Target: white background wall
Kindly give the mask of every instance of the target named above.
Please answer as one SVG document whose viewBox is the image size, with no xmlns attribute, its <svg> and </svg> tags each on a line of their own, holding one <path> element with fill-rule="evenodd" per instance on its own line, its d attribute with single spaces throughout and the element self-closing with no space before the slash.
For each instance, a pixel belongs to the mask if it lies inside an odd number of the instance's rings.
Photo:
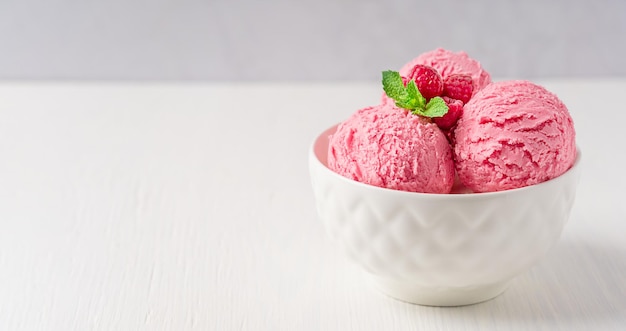
<svg viewBox="0 0 626 331">
<path fill-rule="evenodd" d="M 396 68 L 419 53 L 440 46 L 456 50 L 465 50 L 478 59 L 497 77 L 512 77 L 626 75 L 626 1 L 614 0 L 530 1 L 462 0 L 428 1 L 395 0 L 389 1 L 328 0 L 311 1 L 246 0 L 0 0 L 0 79 L 147 79 L 224 81 L 241 80 L 377 80 L 381 69 Z"/>
</svg>

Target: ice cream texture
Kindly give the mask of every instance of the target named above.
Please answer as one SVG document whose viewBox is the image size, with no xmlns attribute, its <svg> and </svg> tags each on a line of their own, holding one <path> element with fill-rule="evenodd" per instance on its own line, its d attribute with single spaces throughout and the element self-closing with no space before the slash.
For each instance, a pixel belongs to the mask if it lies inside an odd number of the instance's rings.
<svg viewBox="0 0 626 331">
<path fill-rule="evenodd" d="M 389 189 L 427 193 L 449 193 L 452 188 L 455 173 L 451 148 L 445 136 L 436 125 L 424 118 L 392 105 L 380 105 L 362 109 L 353 114 L 349 119 L 339 125 L 336 131 L 329 139 L 328 164 L 329 168 L 342 176 L 364 183 Z"/>
<path fill-rule="evenodd" d="M 490 84 L 473 97 L 464 107 L 464 112 L 456 126 L 454 152 L 456 169 L 459 177 L 463 184 L 475 192 L 490 192 L 518 188 L 535 184 L 560 176 L 572 166 L 576 158 L 575 132 L 574 125 L 567 108 L 558 97 L 539 85 L 526 81 L 505 81 Z"/>
</svg>

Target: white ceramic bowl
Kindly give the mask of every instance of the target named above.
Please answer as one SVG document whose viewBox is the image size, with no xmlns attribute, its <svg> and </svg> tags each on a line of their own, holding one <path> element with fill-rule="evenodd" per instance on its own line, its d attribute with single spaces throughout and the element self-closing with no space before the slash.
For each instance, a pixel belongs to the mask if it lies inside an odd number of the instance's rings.
<svg viewBox="0 0 626 331">
<path fill-rule="evenodd" d="M 417 304 L 440 306 L 453 306 L 471 304 L 491 299 L 503 292 L 511 280 L 531 267 L 556 243 L 568 218 L 574 200 L 580 169 L 580 152 L 573 167 L 564 174 L 547 182 L 523 188 L 498 192 L 474 194 L 424 194 L 385 189 L 357 182 L 339 175 L 327 168 L 328 136 L 336 130 L 335 126 L 323 132 L 313 143 L 309 157 L 310 174 L 319 216 L 331 238 L 337 241 L 351 259 L 372 275 L 382 291 L 395 298 Z"/>
</svg>

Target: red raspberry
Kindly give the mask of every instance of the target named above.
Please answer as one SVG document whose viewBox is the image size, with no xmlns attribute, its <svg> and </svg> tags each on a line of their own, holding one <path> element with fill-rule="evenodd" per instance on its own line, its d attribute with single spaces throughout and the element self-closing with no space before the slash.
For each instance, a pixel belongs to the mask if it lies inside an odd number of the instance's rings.
<svg viewBox="0 0 626 331">
<path fill-rule="evenodd" d="M 455 99 L 459 100 L 463 102 L 463 104 L 467 103 L 470 99 L 472 95 L 474 87 L 473 86 L 473 79 L 469 75 L 456 74 L 448 76 L 445 80 L 444 83 L 443 95 Z"/>
<path fill-rule="evenodd" d="M 451 97 L 444 96 L 443 99 L 448 106 L 449 110 L 444 116 L 440 117 L 434 117 L 433 120 L 438 126 L 441 130 L 448 130 L 454 126 L 462 114 L 463 108 L 463 102 L 459 100 L 450 98 Z"/>
<path fill-rule="evenodd" d="M 422 95 L 428 100 L 436 96 L 440 96 L 442 94 L 444 86 L 442 77 L 435 69 L 429 66 L 421 65 L 416 65 L 411 71 L 408 77 L 411 79 L 415 80 L 418 89 Z"/>
</svg>

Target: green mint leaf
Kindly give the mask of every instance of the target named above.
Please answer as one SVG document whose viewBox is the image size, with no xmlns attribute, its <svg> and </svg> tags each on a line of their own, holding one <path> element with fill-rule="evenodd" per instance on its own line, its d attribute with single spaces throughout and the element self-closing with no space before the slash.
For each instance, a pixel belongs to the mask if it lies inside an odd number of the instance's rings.
<svg viewBox="0 0 626 331">
<path fill-rule="evenodd" d="M 411 113 L 415 115 L 423 116 L 427 117 L 426 116 L 423 111 L 423 109 L 417 108 L 412 110 L 411 109 Z"/>
<path fill-rule="evenodd" d="M 426 106 L 426 100 L 419 91 L 414 80 L 412 80 L 408 82 L 406 87 L 408 95 L 410 99 L 415 106 L 411 109 L 419 108 L 424 109 Z"/>
<path fill-rule="evenodd" d="M 448 108 L 443 100 L 438 97 L 432 99 L 427 105 L 426 100 L 420 92 L 414 80 L 409 81 L 405 88 L 402 78 L 398 72 L 394 71 L 383 71 L 382 76 L 382 80 L 383 88 L 388 97 L 389 97 L 396 101 L 395 106 L 409 110 L 414 114 L 427 117 L 436 117 L 441 116 L 447 112 Z M 437 100 L 433 102 L 436 98 Z"/>
<path fill-rule="evenodd" d="M 431 117 L 440 117 L 446 114 L 449 109 L 444 100 L 440 97 L 433 97 L 428 103 L 425 108 L 423 112 L 422 116 Z"/>
<path fill-rule="evenodd" d="M 383 71 L 382 75 L 382 79 L 383 89 L 387 95 L 389 97 L 400 103 L 406 103 L 408 96 L 407 90 L 403 83 L 402 79 L 399 72 L 393 71 Z"/>
<path fill-rule="evenodd" d="M 400 102 L 396 102 L 395 105 L 400 108 L 403 108 L 409 110 L 413 109 L 413 105 L 407 101 L 398 101 Z"/>
</svg>

